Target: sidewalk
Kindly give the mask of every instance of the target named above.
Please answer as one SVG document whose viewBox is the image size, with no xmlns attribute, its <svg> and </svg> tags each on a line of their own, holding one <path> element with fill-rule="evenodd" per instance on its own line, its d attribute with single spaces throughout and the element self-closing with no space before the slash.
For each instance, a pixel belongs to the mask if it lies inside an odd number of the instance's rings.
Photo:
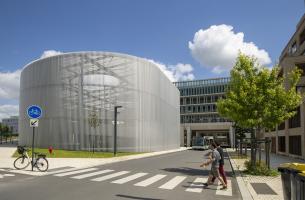
<svg viewBox="0 0 305 200">
<path fill-rule="evenodd" d="M 7 146 L 0 145 L 0 169 L 4 169 L 11 172 L 25 174 L 40 176 L 51 174 L 58 172 L 68 171 L 75 168 L 85 168 L 97 166 L 112 163 L 130 160 L 144 158 L 154 156 L 181 151 L 187 150 L 189 148 L 182 147 L 178 149 L 162 151 L 156 152 L 146 153 L 134 155 L 117 157 L 113 158 L 47 158 L 49 163 L 49 168 L 47 172 L 39 172 L 36 168 L 33 173 L 30 166 L 23 170 L 16 170 L 13 165 L 15 158 L 11 157 L 16 150 L 16 146 L 12 145 L 11 146 L 7 145 Z"/>
<path fill-rule="evenodd" d="M 241 175 L 242 179 L 239 183 L 245 185 L 253 200 L 283 200 L 283 190 L 282 185 L 281 176 L 274 177 L 266 176 L 256 176 L 243 174 L 242 172 L 245 168 L 243 163 L 248 159 L 230 159 L 233 167 L 234 171 Z M 278 168 L 280 164 L 290 162 L 295 162 L 304 163 L 304 160 L 300 160 L 292 158 L 274 154 L 270 154 L 270 167 L 276 169 Z M 227 149 L 227 151 L 231 156 L 235 152 L 233 149 Z M 262 152 L 262 162 L 265 162 L 265 156 Z"/>
</svg>

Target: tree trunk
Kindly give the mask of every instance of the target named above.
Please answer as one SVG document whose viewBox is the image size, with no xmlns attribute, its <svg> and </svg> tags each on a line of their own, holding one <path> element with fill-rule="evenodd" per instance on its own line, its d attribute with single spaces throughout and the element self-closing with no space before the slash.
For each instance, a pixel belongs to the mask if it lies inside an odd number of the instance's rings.
<svg viewBox="0 0 305 200">
<path fill-rule="evenodd" d="M 252 130 L 251 135 L 251 166 L 254 167 L 256 166 L 256 133 L 257 129 L 253 130 L 255 131 Z"/>
<path fill-rule="evenodd" d="M 242 147 L 243 140 L 244 139 L 240 138 L 240 150 L 239 148 L 240 152 L 241 157 L 242 155 L 242 149 L 243 145 Z"/>
</svg>

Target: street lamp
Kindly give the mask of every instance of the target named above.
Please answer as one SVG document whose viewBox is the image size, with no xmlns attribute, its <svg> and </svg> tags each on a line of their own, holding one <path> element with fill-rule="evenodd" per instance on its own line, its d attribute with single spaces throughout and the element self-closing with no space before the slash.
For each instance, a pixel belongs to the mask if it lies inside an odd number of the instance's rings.
<svg viewBox="0 0 305 200">
<path fill-rule="evenodd" d="M 116 156 L 117 150 L 117 114 L 118 114 L 117 110 L 118 108 L 122 108 L 122 106 L 115 106 L 114 109 L 114 156 Z"/>
</svg>

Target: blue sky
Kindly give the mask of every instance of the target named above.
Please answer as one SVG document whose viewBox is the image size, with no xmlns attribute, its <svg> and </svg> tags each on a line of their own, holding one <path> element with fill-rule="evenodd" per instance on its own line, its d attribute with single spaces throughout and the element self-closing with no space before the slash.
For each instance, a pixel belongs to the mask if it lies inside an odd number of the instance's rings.
<svg viewBox="0 0 305 200">
<path fill-rule="evenodd" d="M 192 71 L 184 67 L 181 71 L 191 74 L 191 78 L 199 79 L 223 76 L 227 76 L 231 65 L 230 58 L 224 59 L 227 54 L 218 53 L 219 49 L 203 48 L 199 40 L 197 45 L 193 40 L 194 36 L 200 29 L 209 31 L 202 33 L 199 38 L 203 38 L 220 31 L 220 38 L 225 31 L 227 37 L 241 40 L 239 33 L 243 33 L 242 44 L 251 44 L 259 50 L 263 50 L 267 53 L 262 56 L 263 64 L 271 65 L 276 62 L 282 50 L 295 30 L 296 25 L 305 11 L 304 0 L 258 0 L 254 1 L 236 0 L 183 0 L 91 0 L 30 0 L 26 1 L 14 0 L 0 0 L 0 76 L 6 77 L 8 71 L 12 74 L 34 59 L 38 59 L 45 50 L 53 50 L 62 52 L 81 51 L 109 51 L 125 53 L 149 59 L 163 64 L 170 69 L 177 67 L 179 62 L 183 66 L 187 64 L 191 66 Z M 3 91 L 5 86 L 10 87 L 10 81 L 18 80 L 18 74 L 9 80 L 0 80 L 0 113 L 2 105 L 18 105 L 18 94 L 12 95 L 7 94 L 1 96 L 1 83 Z M 18 84 L 11 83 L 14 91 L 18 90 Z M 190 48 L 189 42 L 193 42 L 195 50 Z M 179 74 L 176 69 L 173 73 Z M 209 27 L 215 25 L 214 29 Z M 219 63 L 218 59 L 224 61 Z"/>
</svg>

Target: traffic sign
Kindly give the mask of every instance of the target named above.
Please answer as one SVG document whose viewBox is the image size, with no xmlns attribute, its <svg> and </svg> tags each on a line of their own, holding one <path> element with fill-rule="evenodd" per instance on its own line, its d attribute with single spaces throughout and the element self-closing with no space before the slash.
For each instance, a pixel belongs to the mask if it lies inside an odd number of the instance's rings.
<svg viewBox="0 0 305 200">
<path fill-rule="evenodd" d="M 30 119 L 30 127 L 38 127 L 39 121 L 38 119 Z"/>
<path fill-rule="evenodd" d="M 28 107 L 27 112 L 28 116 L 33 119 L 35 119 L 40 118 L 42 114 L 42 110 L 39 106 L 35 105 L 30 105 L 32 106 Z"/>
</svg>

